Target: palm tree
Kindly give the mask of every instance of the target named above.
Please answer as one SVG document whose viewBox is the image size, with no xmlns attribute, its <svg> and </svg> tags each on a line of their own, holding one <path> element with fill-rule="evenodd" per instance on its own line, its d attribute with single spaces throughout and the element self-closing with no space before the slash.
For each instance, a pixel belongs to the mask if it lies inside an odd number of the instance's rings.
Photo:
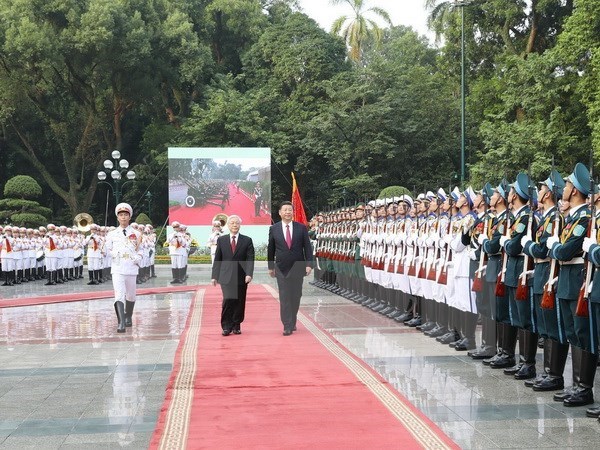
<svg viewBox="0 0 600 450">
<path fill-rule="evenodd" d="M 430 29 L 434 31 L 436 35 L 436 39 L 439 39 L 447 25 L 451 21 L 451 17 L 455 10 L 454 5 L 457 0 L 425 0 L 425 9 L 431 11 L 427 19 L 427 24 Z"/>
<path fill-rule="evenodd" d="M 340 17 L 334 21 L 331 31 L 334 34 L 341 35 L 349 48 L 349 58 L 355 62 L 360 63 L 362 59 L 365 43 L 371 40 L 376 47 L 380 46 L 383 36 L 383 31 L 376 21 L 365 16 L 370 13 L 382 19 L 390 26 L 392 26 L 391 20 L 388 12 L 381 8 L 377 7 L 373 7 L 367 8 L 368 0 L 330 0 L 330 4 L 337 5 L 344 3 L 348 4 L 353 10 L 353 15 L 349 17 L 345 15 Z"/>
</svg>

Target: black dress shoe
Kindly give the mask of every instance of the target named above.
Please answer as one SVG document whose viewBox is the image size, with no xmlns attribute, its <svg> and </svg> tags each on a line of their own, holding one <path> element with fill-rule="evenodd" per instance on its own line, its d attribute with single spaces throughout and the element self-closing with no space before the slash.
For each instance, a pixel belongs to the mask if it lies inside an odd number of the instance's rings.
<svg viewBox="0 0 600 450">
<path fill-rule="evenodd" d="M 241 330 L 240 329 L 236 329 L 232 331 L 233 334 L 238 335 L 242 334 Z"/>
<path fill-rule="evenodd" d="M 523 364 L 521 368 L 514 374 L 514 378 L 518 380 L 534 379 L 536 376 L 536 370 L 535 363 L 531 364 Z"/>
<path fill-rule="evenodd" d="M 568 398 L 572 395 L 573 391 L 573 387 L 572 386 L 565 389 L 561 392 L 554 394 L 553 399 L 555 401 L 561 402 Z"/>
<path fill-rule="evenodd" d="M 515 360 L 514 356 L 509 355 L 505 353 L 501 355 L 494 361 L 489 364 L 490 367 L 496 369 L 501 369 L 513 367 L 515 364 Z"/>
<path fill-rule="evenodd" d="M 540 337 L 538 340 L 537 347 L 543 349 L 544 347 L 545 339 L 544 337 Z"/>
<path fill-rule="evenodd" d="M 532 387 L 533 390 L 540 392 L 545 391 L 562 390 L 564 387 L 564 378 L 561 376 L 559 377 L 548 375 L 539 382 L 534 384 Z M 563 396 L 558 402 L 564 400 Z"/>
<path fill-rule="evenodd" d="M 514 365 L 511 367 L 505 368 L 503 372 L 504 372 L 505 375 L 513 375 L 513 376 L 520 371 L 524 364 L 522 362 L 518 362 L 520 363 Z"/>
<path fill-rule="evenodd" d="M 417 327 L 415 327 L 419 330 L 425 332 L 429 331 L 433 329 L 438 326 L 437 325 L 436 322 L 429 321 Z"/>
<path fill-rule="evenodd" d="M 421 325 L 422 321 L 421 316 L 417 316 L 412 319 L 413 320 L 407 321 L 405 321 L 404 324 L 410 327 L 415 327 L 419 325 Z"/>
<path fill-rule="evenodd" d="M 404 313 L 396 318 L 394 319 L 398 322 L 400 322 L 402 323 L 409 320 L 412 320 L 413 316 L 414 315 L 410 312 L 404 312 Z"/>
<path fill-rule="evenodd" d="M 462 341 L 454 347 L 456 351 L 464 351 L 471 350 L 477 347 L 473 339 L 465 338 Z"/>
<path fill-rule="evenodd" d="M 231 334 L 231 331 L 229 330 L 223 330 L 222 333 L 223 336 L 227 336 Z"/>
<path fill-rule="evenodd" d="M 482 362 L 485 365 L 490 365 L 496 361 L 502 356 L 502 352 L 500 351 L 493 356 L 489 358 L 483 359 Z"/>
<path fill-rule="evenodd" d="M 451 331 L 445 335 L 440 338 L 439 342 L 443 344 L 448 344 L 453 343 L 457 341 L 461 338 L 459 334 L 455 331 Z"/>
<path fill-rule="evenodd" d="M 577 389 L 573 391 L 572 395 L 564 399 L 563 405 L 569 407 L 583 406 L 588 405 L 594 403 L 593 390 L 589 388 L 578 387 Z"/>
<path fill-rule="evenodd" d="M 587 417 L 598 418 L 600 417 L 600 406 L 596 406 L 586 409 L 586 415 Z"/>
<path fill-rule="evenodd" d="M 538 384 L 542 382 L 544 378 L 545 378 L 549 375 L 548 374 L 544 372 L 544 373 L 537 375 L 537 377 L 536 378 L 528 379 L 524 381 L 524 385 L 531 388 L 536 384 Z"/>
<path fill-rule="evenodd" d="M 447 327 L 443 326 L 440 326 L 440 327 L 432 329 L 432 330 L 423 334 L 427 335 L 429 337 L 433 338 L 437 338 L 446 334 L 448 331 Z"/>
<path fill-rule="evenodd" d="M 462 344 L 463 341 L 467 339 L 466 338 L 462 338 L 458 337 L 460 338 L 456 340 L 453 342 L 448 343 L 449 347 L 454 348 L 458 345 Z"/>
<path fill-rule="evenodd" d="M 292 334 L 292 331 L 288 329 L 285 329 L 283 332 L 283 336 L 288 336 Z"/>
<path fill-rule="evenodd" d="M 496 355 L 496 350 L 492 347 L 487 345 L 483 345 L 471 352 L 468 352 L 467 355 L 474 359 L 479 360 L 484 359 L 491 358 Z"/>
</svg>

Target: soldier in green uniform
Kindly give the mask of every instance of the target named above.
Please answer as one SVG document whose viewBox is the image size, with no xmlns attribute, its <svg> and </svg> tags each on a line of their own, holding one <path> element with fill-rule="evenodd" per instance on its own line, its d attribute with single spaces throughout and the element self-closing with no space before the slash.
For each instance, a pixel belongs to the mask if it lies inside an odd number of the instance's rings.
<svg viewBox="0 0 600 450">
<path fill-rule="evenodd" d="M 497 335 L 497 354 L 489 358 L 484 358 L 482 363 L 493 368 L 503 368 L 512 367 L 515 363 L 516 332 L 513 331 L 510 320 L 509 303 L 506 297 L 506 290 L 500 288 L 501 282 L 501 273 L 504 269 L 504 257 L 500 240 L 507 234 L 510 223 L 513 217 L 508 208 L 508 197 L 511 189 L 504 178 L 496 188 L 492 197 L 490 205 L 494 210 L 496 218 L 491 231 L 490 239 L 483 238 L 481 242 L 483 250 L 488 254 L 488 262 L 486 270 L 486 284 L 488 289 L 494 292 L 492 297 L 495 302 L 495 315 Z"/>
<path fill-rule="evenodd" d="M 593 352 L 598 354 L 598 349 L 600 326 L 600 270 L 597 268 L 600 267 L 600 245 L 597 244 L 600 242 L 600 194 L 595 193 L 594 197 L 595 207 L 595 234 L 584 239 L 583 250 L 587 252 L 589 261 L 594 265 L 594 272 L 592 288 L 589 298 L 589 305 L 590 323 L 592 330 L 590 336 L 591 340 L 590 347 L 597 350 Z M 596 406 L 589 408 L 586 412 L 587 416 L 592 417 L 600 418 L 600 406 Z"/>
<path fill-rule="evenodd" d="M 554 395 L 554 400 L 563 402 L 564 406 L 580 406 L 593 403 L 593 383 L 598 358 L 591 346 L 591 330 L 589 317 L 579 317 L 576 313 L 577 301 L 584 277 L 583 243 L 590 218 L 590 211 L 585 201 L 590 193 L 590 172 L 583 164 L 578 163 L 573 172 L 567 179 L 563 194 L 563 200 L 569 202 L 570 206 L 560 238 L 552 236 L 546 242 L 551 257 L 559 261 L 561 265 L 556 296 L 558 300 L 559 320 L 564 330 L 566 340 L 571 346 L 573 377 L 573 385 Z"/>
<path fill-rule="evenodd" d="M 556 203 L 562 197 L 565 184 L 559 173 L 553 170 L 548 178 L 540 184 L 537 199 L 543 210 L 543 215 L 533 235 L 522 237 L 523 252 L 533 258 L 535 263 L 533 278 L 533 304 L 537 319 L 537 333 L 544 338 L 543 357 L 543 371 L 534 379 L 525 380 L 525 385 L 541 391 L 545 390 L 562 389 L 563 385 L 561 381 L 568 347 L 560 343 L 556 308 L 547 304 L 542 308 L 542 300 L 546 289 L 546 296 L 554 297 L 554 289 L 553 285 L 556 269 L 556 261 L 551 264 L 546 244 L 547 238 L 557 235 L 561 227 L 562 219 Z M 557 356 L 560 352 L 564 357 L 551 357 L 553 353 Z"/>
</svg>

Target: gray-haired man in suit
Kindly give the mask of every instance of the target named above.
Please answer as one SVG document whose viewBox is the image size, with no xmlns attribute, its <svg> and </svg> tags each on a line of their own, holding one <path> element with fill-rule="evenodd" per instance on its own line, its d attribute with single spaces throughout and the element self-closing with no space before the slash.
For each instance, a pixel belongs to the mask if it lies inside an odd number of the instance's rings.
<svg viewBox="0 0 600 450">
<path fill-rule="evenodd" d="M 216 251 L 211 276 L 213 285 L 220 283 L 223 295 L 221 322 L 223 337 L 232 334 L 241 334 L 241 324 L 244 320 L 247 286 L 251 281 L 253 276 L 255 252 L 252 239 L 239 233 L 241 225 L 241 218 L 236 215 L 230 215 L 227 222 L 229 233 L 218 238 Z"/>
</svg>

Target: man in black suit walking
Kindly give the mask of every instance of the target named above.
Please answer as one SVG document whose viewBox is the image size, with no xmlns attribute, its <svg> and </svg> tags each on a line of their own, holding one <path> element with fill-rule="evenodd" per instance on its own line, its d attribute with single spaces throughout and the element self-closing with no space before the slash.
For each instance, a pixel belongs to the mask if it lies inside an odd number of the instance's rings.
<svg viewBox="0 0 600 450">
<path fill-rule="evenodd" d="M 236 215 L 230 215 L 227 222 L 229 233 L 218 238 L 216 251 L 211 275 L 213 287 L 218 282 L 221 286 L 223 297 L 221 319 L 222 335 L 227 336 L 232 333 L 241 335 L 241 324 L 244 319 L 247 288 L 253 276 L 255 253 L 252 238 L 239 234 L 242 219 Z"/>
<path fill-rule="evenodd" d="M 277 278 L 280 302 L 280 314 L 284 329 L 283 336 L 289 336 L 296 328 L 296 323 L 302 292 L 303 277 L 310 275 L 313 263 L 312 249 L 306 226 L 293 220 L 293 203 L 285 201 L 281 205 L 279 211 L 281 221 L 271 226 L 269 230 L 268 251 L 268 262 L 269 276 Z"/>
</svg>

